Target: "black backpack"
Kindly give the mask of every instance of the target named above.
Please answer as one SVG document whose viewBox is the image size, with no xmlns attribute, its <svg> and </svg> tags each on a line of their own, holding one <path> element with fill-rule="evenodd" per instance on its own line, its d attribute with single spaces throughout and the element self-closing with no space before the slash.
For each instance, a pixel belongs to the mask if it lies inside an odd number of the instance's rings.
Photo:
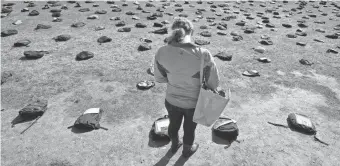
<svg viewBox="0 0 340 166">
<path fill-rule="evenodd" d="M 74 125 L 69 127 L 69 128 L 74 127 L 80 129 L 91 130 L 96 129 L 100 129 L 108 130 L 108 129 L 101 126 L 100 125 L 100 121 L 103 111 L 101 108 L 92 108 L 87 110 L 75 121 Z"/>
<path fill-rule="evenodd" d="M 237 126 L 236 121 L 232 119 L 224 117 L 219 117 L 219 118 L 214 124 L 212 128 L 213 133 L 218 137 L 223 138 L 221 139 L 232 141 L 232 140 L 236 140 L 238 135 L 239 135 L 239 130 Z"/>
<path fill-rule="evenodd" d="M 288 116 L 287 120 L 288 124 L 289 127 L 297 131 L 308 134 L 316 134 L 316 129 L 314 125 L 310 119 L 305 115 L 294 113 L 290 113 Z"/>
<path fill-rule="evenodd" d="M 317 131 L 313 123 L 306 115 L 295 113 L 290 113 L 288 116 L 287 120 L 288 126 L 286 125 L 269 122 L 268 123 L 272 125 L 282 127 L 289 128 L 294 131 L 297 131 L 306 134 L 310 135 L 314 135 L 315 142 L 316 141 L 328 146 L 329 144 L 323 141 L 319 138 L 318 137 L 316 133 L 317 133 Z"/>
<path fill-rule="evenodd" d="M 47 104 L 48 104 L 47 100 L 37 100 L 27 105 L 19 111 L 19 114 L 22 118 L 27 119 L 33 119 L 43 115 L 44 113 L 47 109 Z"/>
<path fill-rule="evenodd" d="M 13 128 L 16 124 L 28 121 L 34 120 L 26 129 L 21 132 L 21 134 L 22 134 L 35 124 L 43 115 L 46 111 L 47 109 L 48 101 L 44 99 L 38 99 L 30 103 L 23 108 L 19 111 L 19 116 L 17 116 L 11 123 Z"/>
</svg>

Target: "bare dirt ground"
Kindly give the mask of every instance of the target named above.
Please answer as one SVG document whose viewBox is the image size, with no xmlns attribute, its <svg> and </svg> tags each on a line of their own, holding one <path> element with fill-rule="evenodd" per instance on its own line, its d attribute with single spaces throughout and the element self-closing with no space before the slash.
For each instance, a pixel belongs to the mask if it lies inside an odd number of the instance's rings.
<svg viewBox="0 0 340 166">
<path fill-rule="evenodd" d="M 196 141 L 201 144 L 199 149 L 188 161 L 180 157 L 181 149 L 173 157 L 167 154 L 170 144 L 159 147 L 148 138 L 149 130 L 154 120 L 166 114 L 164 103 L 165 85 L 159 84 L 147 91 L 136 90 L 136 83 L 145 79 L 154 79 L 146 73 L 158 48 L 164 44 L 163 39 L 168 35 L 159 35 L 146 32 L 157 29 L 153 27 L 153 22 L 167 20 L 171 22 L 173 17 L 166 15 L 153 21 L 146 21 L 147 13 L 141 13 L 130 0 L 127 7 L 122 7 L 122 2 L 115 3 L 124 10 L 115 14 L 106 2 L 96 2 L 100 7 L 92 7 L 92 3 L 81 2 L 82 8 L 89 7 L 91 11 L 82 13 L 72 4 L 61 2 L 70 8 L 62 11 L 62 22 L 53 22 L 49 9 L 60 9 L 61 5 L 45 10 L 41 9 L 47 2 L 35 2 L 36 7 L 29 7 L 30 11 L 35 9 L 40 12 L 40 16 L 28 16 L 27 12 L 20 12 L 28 3 L 16 2 L 9 17 L 1 18 L 1 30 L 16 29 L 19 34 L 1 38 L 1 71 L 10 71 L 14 75 L 1 86 L 1 128 L 1 166 L 37 165 L 94 166 L 98 165 L 119 166 L 179 165 L 206 166 L 244 165 L 274 166 L 288 165 L 305 166 L 335 166 L 340 164 L 340 71 L 340 54 L 326 53 L 329 48 L 339 51 L 340 39 L 327 39 L 324 35 L 339 32 L 333 28 L 340 23 L 337 14 L 339 10 L 328 1 L 325 7 L 318 2 L 309 2 L 304 9 L 293 12 L 292 16 L 287 18 L 284 9 L 290 10 L 299 6 L 295 1 L 270 3 L 270 1 L 255 1 L 251 7 L 249 2 L 229 2 L 230 14 L 223 13 L 221 17 L 214 15 L 206 1 L 201 5 L 191 1 L 194 8 L 179 1 L 191 20 L 196 18 L 195 12 L 197 8 L 205 8 L 204 18 L 195 23 L 195 39 L 204 38 L 212 43 L 206 46 L 213 54 L 225 50 L 234 54 L 231 62 L 216 60 L 221 76 L 221 87 L 232 89 L 232 99 L 223 114 L 237 120 L 240 132 L 238 139 L 240 143 L 234 142 L 227 149 L 211 140 L 211 128 L 199 126 L 196 131 Z M 293 112 L 305 114 L 311 118 L 315 124 L 319 137 L 331 145 L 327 146 L 315 141 L 312 136 L 306 135 L 284 128 L 269 125 L 267 121 L 285 124 L 288 114 Z M 48 110 L 38 122 L 24 134 L 19 134 L 32 122 L 20 123 L 11 129 L 11 121 L 18 115 L 18 111 L 34 98 L 44 98 L 48 100 Z M 104 109 L 101 125 L 110 129 L 107 131 L 99 130 L 83 133 L 78 133 L 67 129 L 85 110 L 92 107 L 100 107 Z M 227 36 L 218 36 L 216 26 L 210 26 L 208 30 L 214 35 L 209 38 L 200 37 L 198 33 L 202 31 L 199 25 L 208 25 L 206 16 L 215 16 L 217 24 L 224 16 L 236 15 L 237 19 L 223 22 L 228 23 Z M 256 16 L 256 12 L 263 12 L 277 28 L 272 32 L 270 28 L 256 29 L 254 34 L 246 34 L 235 23 L 241 20 L 247 20 L 247 25 L 254 25 L 262 19 Z M 134 28 L 128 33 L 117 32 L 116 22 L 109 19 L 118 15 L 131 26 L 138 22 L 144 22 L 149 27 L 142 29 Z M 307 15 L 306 24 L 310 26 L 304 29 L 308 35 L 291 39 L 286 37 L 286 33 L 294 33 L 298 28 L 297 21 Z M 38 60 L 22 60 L 24 50 L 42 50 L 51 52 Z M 266 52 L 262 54 L 254 52 L 253 48 L 261 45 L 258 41 L 265 33 L 273 39 L 273 45 L 265 46 Z M 137 51 L 140 36 L 152 39 L 152 50 L 141 52 Z M 94 58 L 84 61 L 75 61 L 75 55 L 84 50 L 95 53 Z M 15 41 L 28 38 L 32 42 L 29 47 L 11 48 Z M 262 76 L 253 78 L 242 76 L 242 71 L 250 69 L 258 70 Z M 73 37 L 67 42 L 56 42 L 51 38 L 62 34 L 68 34 Z M 100 15 L 98 20 L 85 19 L 99 9 L 108 10 L 107 14 Z M 96 40 L 103 35 L 113 38 L 112 42 L 99 45 Z M 231 31 L 239 32 L 245 38 L 241 41 L 232 41 Z M 273 14 L 264 11 L 276 7 L 282 19 L 273 18 Z M 37 24 L 53 25 L 51 29 L 33 31 Z M 270 58 L 273 62 L 266 64 L 260 63 L 255 59 L 262 56 Z M 70 28 L 71 23 L 82 21 L 87 24 L 80 28 Z M 130 16 L 124 14 L 128 11 L 134 11 L 141 20 L 132 20 Z M 311 66 L 306 66 L 299 63 L 302 57 L 315 63 Z M 174 1 L 164 12 L 173 12 L 175 17 L 181 14 L 174 11 Z M 155 12 L 157 8 L 146 8 L 144 2 L 140 2 L 144 9 Z M 255 20 L 246 19 L 245 12 L 251 13 Z M 104 26 L 106 30 L 94 31 L 94 26 Z M 284 28 L 281 23 L 291 23 L 293 28 Z M 308 43 L 304 47 L 296 45 L 299 40 Z M 11 23 L 19 19 L 23 21 L 19 26 Z M 327 33 L 315 32 L 316 28 L 323 28 Z M 323 39 L 324 43 L 314 42 L 314 38 Z M 308 10 L 318 17 L 308 17 Z M 315 24 L 316 20 L 325 21 L 325 24 Z M 160 6 L 162 2 L 154 2 L 155 6 Z M 231 13 L 243 9 L 239 14 Z M 225 2 L 217 1 L 213 4 L 220 4 Z M 320 8 L 313 8 L 312 5 L 319 5 Z M 267 7 L 259 7 L 263 3 Z M 321 15 L 324 11 L 328 16 Z"/>
</svg>

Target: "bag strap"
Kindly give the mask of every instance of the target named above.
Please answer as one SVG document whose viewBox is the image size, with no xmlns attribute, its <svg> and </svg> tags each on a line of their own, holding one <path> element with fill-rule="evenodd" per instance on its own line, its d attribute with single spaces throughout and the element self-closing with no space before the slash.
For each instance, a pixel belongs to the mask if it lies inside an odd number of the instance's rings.
<svg viewBox="0 0 340 166">
<path fill-rule="evenodd" d="M 206 85 L 206 81 L 204 75 L 205 77 L 204 72 L 204 64 L 205 56 L 202 52 L 201 54 L 201 58 L 200 71 L 200 81 L 202 86 Z M 201 52 L 201 48 L 199 47 L 200 52 Z"/>
<path fill-rule="evenodd" d="M 204 54 L 201 54 L 201 58 L 200 69 L 200 81 L 202 84 L 203 85 L 204 81 L 203 83 L 204 80 L 203 75 L 204 61 L 204 57 L 205 59 Z"/>
<path fill-rule="evenodd" d="M 42 116 L 38 116 L 27 128 L 20 133 L 21 134 L 22 134 L 35 124 Z"/>
<path fill-rule="evenodd" d="M 271 124 L 272 125 L 280 127 L 288 128 L 290 128 L 286 125 L 275 123 L 268 121 L 267 123 Z"/>
<path fill-rule="evenodd" d="M 109 129 L 101 126 L 100 125 L 100 129 L 108 130 Z"/>
</svg>

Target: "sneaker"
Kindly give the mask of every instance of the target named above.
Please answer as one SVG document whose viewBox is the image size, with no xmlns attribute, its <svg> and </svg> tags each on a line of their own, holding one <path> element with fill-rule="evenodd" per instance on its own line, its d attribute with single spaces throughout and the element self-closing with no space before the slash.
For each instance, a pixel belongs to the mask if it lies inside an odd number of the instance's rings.
<svg viewBox="0 0 340 166">
<path fill-rule="evenodd" d="M 176 144 L 172 144 L 171 148 L 171 152 L 174 153 L 176 153 L 178 150 L 183 144 L 184 143 L 180 142 Z"/>
<path fill-rule="evenodd" d="M 196 152 L 199 146 L 199 144 L 197 143 L 192 144 L 194 145 L 183 145 L 183 149 L 182 154 L 183 157 L 188 158 Z"/>
</svg>

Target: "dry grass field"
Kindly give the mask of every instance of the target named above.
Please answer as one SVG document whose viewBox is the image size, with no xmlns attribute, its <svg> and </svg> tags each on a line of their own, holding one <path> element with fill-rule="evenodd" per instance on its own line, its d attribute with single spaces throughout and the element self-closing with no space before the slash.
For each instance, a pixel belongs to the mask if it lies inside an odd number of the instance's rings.
<svg viewBox="0 0 340 166">
<path fill-rule="evenodd" d="M 328 48 L 340 52 L 340 39 L 326 39 L 325 35 L 339 33 L 340 22 L 339 1 L 328 1 L 324 6 L 318 1 L 308 1 L 304 8 L 295 10 L 301 2 L 291 1 L 287 3 L 266 1 L 227 1 L 214 1 L 213 5 L 226 4 L 228 6 L 214 8 L 216 12 L 211 11 L 211 5 L 204 1 L 202 5 L 192 0 L 186 5 L 183 1 L 169 2 L 170 6 L 164 10 L 163 16 L 151 21 L 146 19 L 166 2 L 151 2 L 157 7 L 145 7 L 146 1 L 140 1 L 141 7 L 152 13 L 142 13 L 132 1 L 128 1 L 128 6 L 122 6 L 123 2 L 116 1 L 115 5 L 121 8 L 122 12 L 112 12 L 111 4 L 101 1 L 90 3 L 79 1 L 82 7 L 76 8 L 74 4 L 63 1 L 57 2 L 69 8 L 61 12 L 62 22 L 52 22 L 51 9 L 60 9 L 61 5 L 42 10 L 47 1 L 34 2 L 35 7 L 28 7 L 29 12 L 20 12 L 29 4 L 22 1 L 15 1 L 10 15 L 1 19 L 1 30 L 16 29 L 18 34 L 1 38 L 1 72 L 9 72 L 13 74 L 1 87 L 1 166 L 140 166 L 163 165 L 214 166 L 244 165 L 249 166 L 279 166 L 283 165 L 306 166 L 337 166 L 340 162 L 340 53 L 327 52 Z M 166 114 L 164 103 L 166 85 L 158 84 L 149 90 L 141 91 L 136 88 L 136 83 L 142 80 L 153 80 L 153 76 L 146 73 L 158 48 L 165 44 L 163 40 L 170 34 L 162 35 L 147 32 L 158 29 L 152 23 L 167 20 L 171 23 L 174 17 L 182 13 L 188 14 L 190 20 L 195 19 L 197 9 L 207 9 L 202 13 L 203 18 L 194 23 L 195 29 L 194 39 L 202 39 L 212 42 L 204 46 L 214 55 L 221 51 L 227 51 L 233 55 L 232 61 L 222 61 L 215 57 L 220 73 L 222 88 L 231 88 L 232 98 L 223 114 L 236 120 L 240 131 L 238 139 L 241 143 L 233 142 L 228 149 L 212 141 L 210 127 L 198 126 L 196 132 L 196 141 L 201 144 L 199 150 L 188 160 L 181 157 L 181 149 L 173 156 L 167 154 L 170 144 L 160 146 L 149 140 L 149 131 L 154 120 Z M 329 144 L 329 147 L 314 140 L 313 136 L 302 134 L 291 130 L 270 125 L 268 121 L 285 124 L 288 114 L 293 112 L 305 114 L 315 123 L 318 137 Z M 48 108 L 44 115 L 24 134 L 20 134 L 31 122 L 20 123 L 11 128 L 11 121 L 16 118 L 20 109 L 36 98 L 48 99 Z M 110 129 L 81 133 L 67 129 L 87 108 L 99 107 L 104 109 L 101 125 Z M 246 26 L 255 26 L 263 19 L 257 16 L 257 12 L 263 12 L 276 27 L 272 29 L 265 26 L 255 29 L 255 33 L 247 34 L 236 23 L 242 20 L 246 20 Z M 44 57 L 34 60 L 25 59 L 23 52 L 28 50 L 49 51 Z M 298 20 L 305 20 L 306 28 L 301 28 L 308 35 L 288 38 L 287 33 L 295 33 L 298 28 Z M 132 27 L 131 32 L 118 32 L 117 21 L 109 19 L 118 16 L 127 23 L 125 27 Z M 137 51 L 141 37 L 151 39 L 151 51 Z M 206 17 L 215 17 L 214 23 L 225 22 L 228 26 L 227 30 L 218 30 L 215 26 L 209 26 Z M 75 56 L 82 51 L 92 51 L 95 57 L 82 61 L 76 61 Z M 30 39 L 29 47 L 11 47 L 15 42 L 23 39 Z M 242 75 L 243 71 L 252 69 L 259 71 L 260 77 L 247 77 Z M 258 42 L 262 35 L 269 35 L 274 45 L 263 45 Z M 52 38 L 62 34 L 71 35 L 71 39 L 64 42 L 56 42 Z M 213 37 L 202 37 L 199 33 L 203 31 L 200 25 L 207 25 Z M 98 14 L 99 19 L 86 19 L 97 10 L 106 10 L 108 14 Z M 103 35 L 113 38 L 111 42 L 100 44 L 96 40 Z M 243 41 L 233 41 L 230 33 L 234 31 L 242 35 Z M 37 24 L 52 25 L 50 29 L 34 30 Z M 265 57 L 272 59 L 272 63 L 261 63 L 255 59 Z M 86 23 L 85 27 L 74 28 L 70 25 L 80 21 Z M 141 20 L 132 20 L 132 15 L 125 15 L 129 11 L 135 12 Z M 258 53 L 252 49 L 259 46 L 266 48 L 265 53 Z M 303 58 L 315 63 L 310 66 L 298 62 Z M 133 26 L 139 22 L 147 24 L 147 28 L 137 28 Z M 40 12 L 39 16 L 27 16 L 32 9 Z M 236 16 L 236 20 L 222 21 L 226 16 Z M 89 12 L 78 12 L 80 8 L 90 8 Z M 98 26 L 104 26 L 105 30 L 97 31 L 93 30 Z M 283 22 L 291 24 L 291 28 L 282 27 Z M 275 10 L 282 18 L 273 18 Z M 246 19 L 245 13 L 249 13 L 254 19 Z M 228 35 L 222 36 L 217 34 L 218 31 L 223 31 Z M 21 20 L 23 24 L 13 25 L 16 20 Z M 175 8 L 183 8 L 184 12 L 176 12 Z M 305 42 L 306 46 L 297 45 L 296 42 Z M 319 24 L 314 21 L 324 21 L 326 24 Z M 322 28 L 326 33 L 315 31 Z M 177 2 L 183 7 L 174 7 Z M 314 41 L 319 38 L 324 43 Z M 1 0 L 2 4 L 10 2 Z M 167 12 L 175 14 L 170 17 Z M 309 16 L 314 13 L 317 17 Z"/>
</svg>

